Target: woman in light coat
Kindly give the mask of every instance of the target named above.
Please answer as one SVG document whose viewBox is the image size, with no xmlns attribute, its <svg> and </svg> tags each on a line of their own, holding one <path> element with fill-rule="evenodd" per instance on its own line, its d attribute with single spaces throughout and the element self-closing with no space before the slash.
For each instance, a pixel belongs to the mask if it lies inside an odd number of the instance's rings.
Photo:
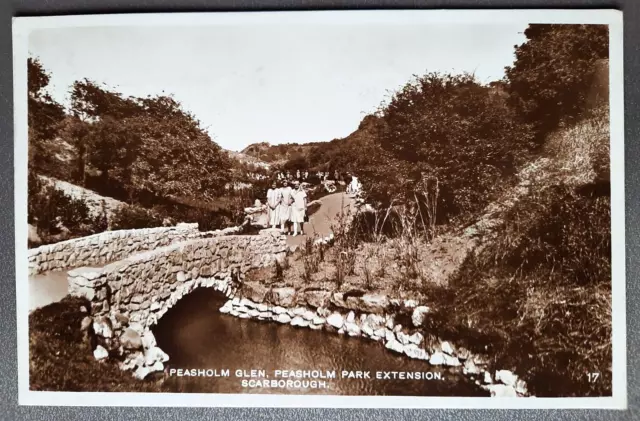
<svg viewBox="0 0 640 421">
<path fill-rule="evenodd" d="M 293 236 L 297 236 L 298 232 L 299 227 L 300 234 L 304 236 L 303 230 L 303 226 L 305 219 L 306 215 L 307 203 L 307 195 L 301 182 L 297 187 L 297 190 L 293 193 L 294 201 L 292 208 L 292 218 L 294 230 Z"/>
<path fill-rule="evenodd" d="M 281 191 L 277 186 L 276 182 L 274 181 L 271 188 L 267 192 L 268 223 L 272 228 L 276 228 L 276 226 L 280 224 L 280 219 L 279 215 L 280 205 L 282 199 L 282 195 Z"/>
<path fill-rule="evenodd" d="M 293 202 L 293 190 L 289 187 L 289 183 L 285 180 L 282 187 L 281 192 L 282 199 L 281 200 L 279 210 L 279 215 L 281 227 L 281 231 L 288 234 L 290 233 L 291 211 L 291 206 Z"/>
</svg>

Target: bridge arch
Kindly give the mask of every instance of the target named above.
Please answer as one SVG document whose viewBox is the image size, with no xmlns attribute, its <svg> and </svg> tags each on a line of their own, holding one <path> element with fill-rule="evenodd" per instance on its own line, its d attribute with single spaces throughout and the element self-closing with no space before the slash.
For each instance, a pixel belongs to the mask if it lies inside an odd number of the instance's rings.
<svg viewBox="0 0 640 421">
<path fill-rule="evenodd" d="M 142 378 L 154 371 L 162 371 L 169 357 L 158 347 L 150 328 L 156 324 L 164 314 L 182 298 L 197 288 L 203 287 L 214 288 L 232 299 L 249 270 L 270 265 L 285 258 L 287 248 L 286 239 L 278 230 L 266 229 L 255 235 L 232 235 L 190 240 L 139 253 L 100 268 L 81 267 L 68 272 L 69 293 L 74 296 L 85 297 L 90 303 L 89 313 L 82 326 L 91 331 L 98 343 L 94 353 L 97 359 L 112 357 L 118 358 L 122 369 L 135 371 L 136 376 Z"/>
</svg>

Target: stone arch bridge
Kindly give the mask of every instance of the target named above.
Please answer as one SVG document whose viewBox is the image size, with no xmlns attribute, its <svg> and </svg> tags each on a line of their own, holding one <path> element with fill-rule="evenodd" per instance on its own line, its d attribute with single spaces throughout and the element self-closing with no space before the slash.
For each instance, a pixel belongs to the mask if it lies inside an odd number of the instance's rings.
<svg viewBox="0 0 640 421">
<path fill-rule="evenodd" d="M 82 329 L 88 332 L 95 346 L 94 355 L 99 360 L 109 357 L 118 358 L 122 369 L 135 371 L 137 377 L 143 378 L 151 372 L 163 370 L 168 357 L 157 345 L 150 328 L 181 298 L 198 287 L 213 287 L 230 298 L 234 296 L 244 276 L 249 270 L 270 265 L 285 258 L 287 250 L 286 237 L 277 230 L 264 229 L 257 235 L 237 235 L 234 228 L 206 233 L 198 232 L 196 223 L 176 227 L 135 230 L 114 231 L 40 247 L 29 251 L 29 273 L 33 275 L 50 270 L 64 270 L 70 267 L 77 267 L 68 271 L 68 291 L 71 295 L 86 298 L 90 303 L 87 316 L 82 322 Z"/>
</svg>

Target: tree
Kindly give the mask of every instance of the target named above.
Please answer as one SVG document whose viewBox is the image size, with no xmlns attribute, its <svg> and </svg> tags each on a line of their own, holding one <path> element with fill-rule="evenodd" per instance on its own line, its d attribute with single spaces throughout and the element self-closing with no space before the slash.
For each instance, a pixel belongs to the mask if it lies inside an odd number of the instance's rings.
<svg viewBox="0 0 640 421">
<path fill-rule="evenodd" d="M 526 122 L 533 124 L 538 139 L 538 143 L 542 143 L 546 135 L 557 127 L 562 120 L 570 122 L 581 117 L 586 110 L 589 93 L 593 85 L 598 61 L 608 59 L 608 29 L 606 25 L 546 24 L 532 24 L 525 30 L 526 42 L 514 48 L 516 59 L 512 67 L 506 67 L 506 78 L 512 103 Z"/>
<path fill-rule="evenodd" d="M 52 99 L 46 89 L 50 81 L 50 76 L 45 70 L 40 61 L 36 58 L 29 57 L 27 61 L 28 89 L 29 160 L 29 165 L 43 171 L 50 166 L 51 154 L 47 146 L 47 142 L 53 140 L 57 133 L 57 127 L 59 123 L 65 116 L 63 107 Z"/>
<path fill-rule="evenodd" d="M 230 179 L 231 164 L 227 155 L 200 126 L 200 122 L 181 108 L 181 104 L 170 96 L 126 97 L 88 80 L 75 82 L 71 91 L 72 114 L 77 120 L 85 122 L 89 128 L 83 142 L 78 143 L 79 150 L 86 148 L 88 154 L 87 162 L 100 172 L 100 185 L 105 186 L 111 182 L 116 182 L 128 192 L 130 200 L 136 193 L 144 191 L 157 196 L 178 196 L 197 197 L 208 201 L 216 198 Z"/>
<path fill-rule="evenodd" d="M 531 138 L 527 126 L 519 123 L 512 110 L 500 95 L 495 95 L 493 88 L 481 85 L 470 75 L 447 75 L 429 73 L 408 83 L 380 108 L 378 115 L 376 142 L 389 155 L 388 164 L 379 163 L 386 166 L 396 185 L 385 190 L 382 184 L 378 194 L 392 200 L 391 195 L 407 200 L 416 196 L 416 189 L 425 180 L 438 180 L 439 197 L 438 212 L 441 218 L 470 215 L 484 207 L 495 195 L 508 177 L 514 174 L 520 155 L 529 148 Z"/>
</svg>

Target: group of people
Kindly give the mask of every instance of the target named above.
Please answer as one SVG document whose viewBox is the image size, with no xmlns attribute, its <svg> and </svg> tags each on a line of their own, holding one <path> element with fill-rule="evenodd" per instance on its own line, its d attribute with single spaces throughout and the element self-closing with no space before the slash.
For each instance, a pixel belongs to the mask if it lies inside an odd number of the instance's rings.
<svg viewBox="0 0 640 421">
<path fill-rule="evenodd" d="M 289 171 L 283 172 L 278 172 L 276 176 L 278 181 L 289 180 L 306 180 L 310 177 L 309 171 L 304 171 L 296 170 L 295 174 Z M 315 174 L 318 180 L 325 181 L 329 179 L 330 175 L 330 171 L 319 171 Z M 333 175 L 333 180 L 339 180 L 343 178 L 341 173 L 336 170 Z"/>
<path fill-rule="evenodd" d="M 302 172 L 298 169 L 295 174 L 295 175 L 288 171 L 285 173 L 281 172 L 277 173 L 277 178 L 279 181 L 286 180 L 291 180 L 294 178 L 298 180 L 302 179 L 306 180 L 309 176 L 309 172 L 307 171 Z"/>
<path fill-rule="evenodd" d="M 291 183 L 286 179 L 281 181 L 281 187 L 274 181 L 271 187 L 267 192 L 267 204 L 269 224 L 273 229 L 279 226 L 283 233 L 295 236 L 299 234 L 304 236 L 303 227 L 307 217 L 307 195 L 303 185 L 298 180 Z"/>
</svg>

